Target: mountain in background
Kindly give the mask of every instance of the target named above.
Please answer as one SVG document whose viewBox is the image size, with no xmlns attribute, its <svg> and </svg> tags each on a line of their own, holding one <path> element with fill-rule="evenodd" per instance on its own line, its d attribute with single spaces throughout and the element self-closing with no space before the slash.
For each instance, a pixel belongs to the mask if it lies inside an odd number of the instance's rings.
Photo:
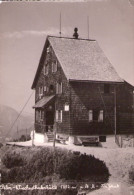
<svg viewBox="0 0 134 195">
<path fill-rule="evenodd" d="M 8 106 L 2 105 L 0 105 L 0 139 L 3 140 L 4 138 L 8 138 L 13 140 L 18 138 L 22 136 L 20 135 L 24 135 L 28 134 L 29 135 L 31 131 L 34 127 L 34 115 L 20 115 L 18 119 L 16 118 L 18 117 L 19 113 L 16 110 Z M 17 120 L 14 125 L 13 124 L 15 120 L 16 120 L 17 119 Z M 12 126 L 13 125 L 13 128 Z"/>
</svg>

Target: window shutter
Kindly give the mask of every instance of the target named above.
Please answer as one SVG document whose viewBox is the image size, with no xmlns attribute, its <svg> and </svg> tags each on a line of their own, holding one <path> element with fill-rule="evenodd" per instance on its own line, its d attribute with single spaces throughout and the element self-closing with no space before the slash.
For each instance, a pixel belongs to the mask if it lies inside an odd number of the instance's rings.
<svg viewBox="0 0 134 195">
<path fill-rule="evenodd" d="M 89 110 L 89 122 L 92 122 L 93 120 L 93 111 L 91 110 Z"/>
<path fill-rule="evenodd" d="M 62 95 L 62 81 L 60 84 L 60 92 Z"/>
<path fill-rule="evenodd" d="M 46 86 L 44 86 L 44 90 L 46 93 Z"/>
<path fill-rule="evenodd" d="M 100 110 L 99 115 L 98 121 L 101 122 L 102 122 L 104 117 L 103 116 L 103 110 Z"/>
<path fill-rule="evenodd" d="M 62 122 L 62 121 L 63 115 L 62 117 L 63 114 L 61 109 L 60 114 L 60 122 Z"/>
<path fill-rule="evenodd" d="M 36 121 L 38 121 L 38 111 L 36 109 L 35 116 Z"/>
<path fill-rule="evenodd" d="M 54 72 L 54 62 L 52 62 L 52 72 Z"/>
<path fill-rule="evenodd" d="M 58 94 L 58 83 L 56 83 L 56 94 Z"/>
<path fill-rule="evenodd" d="M 43 96 L 43 85 L 41 88 L 41 93 Z"/>
<path fill-rule="evenodd" d="M 55 73 L 57 70 L 57 61 L 56 59 L 55 68 Z"/>
<path fill-rule="evenodd" d="M 56 110 L 56 122 L 58 122 L 58 110 Z"/>
<path fill-rule="evenodd" d="M 44 76 L 45 74 L 45 64 L 44 66 Z"/>
<path fill-rule="evenodd" d="M 39 120 L 41 120 L 41 111 L 39 111 Z"/>
</svg>

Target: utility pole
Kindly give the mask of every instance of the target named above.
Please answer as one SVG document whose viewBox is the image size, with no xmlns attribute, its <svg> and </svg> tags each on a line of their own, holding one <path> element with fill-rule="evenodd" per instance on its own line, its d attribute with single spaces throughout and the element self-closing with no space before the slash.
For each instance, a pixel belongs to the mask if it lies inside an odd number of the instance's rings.
<svg viewBox="0 0 134 195">
<path fill-rule="evenodd" d="M 56 137 L 57 127 L 57 122 L 55 122 L 54 127 L 54 139 L 53 146 L 55 150 Z"/>
<path fill-rule="evenodd" d="M 114 126 L 115 132 L 114 130 L 115 136 L 115 143 L 116 141 L 117 127 L 117 116 L 115 115 L 117 115 L 116 102 L 116 85 L 114 88 L 114 119 L 115 123 L 114 121 Z"/>
<path fill-rule="evenodd" d="M 32 146 L 34 146 L 34 131 L 35 127 L 34 127 L 32 135 Z M 34 124 L 34 126 L 35 126 L 35 125 Z"/>
<path fill-rule="evenodd" d="M 60 32 L 59 33 L 61 38 L 61 11 L 60 13 Z"/>
<path fill-rule="evenodd" d="M 89 16 L 87 16 L 87 26 L 88 36 L 88 40 L 89 38 Z"/>
<path fill-rule="evenodd" d="M 17 124 L 17 136 L 19 140 L 19 135 L 18 126 Z"/>
<path fill-rule="evenodd" d="M 27 140 L 27 127 L 26 129 L 26 142 Z"/>
</svg>

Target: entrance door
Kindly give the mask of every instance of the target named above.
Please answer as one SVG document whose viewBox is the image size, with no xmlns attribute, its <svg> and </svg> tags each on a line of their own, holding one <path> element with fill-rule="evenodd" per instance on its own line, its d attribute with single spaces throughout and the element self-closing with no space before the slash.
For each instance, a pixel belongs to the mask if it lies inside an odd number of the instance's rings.
<svg viewBox="0 0 134 195">
<path fill-rule="evenodd" d="M 46 126 L 47 124 L 46 129 L 48 131 L 53 131 L 54 119 L 54 112 L 50 111 L 47 111 L 46 114 Z"/>
</svg>

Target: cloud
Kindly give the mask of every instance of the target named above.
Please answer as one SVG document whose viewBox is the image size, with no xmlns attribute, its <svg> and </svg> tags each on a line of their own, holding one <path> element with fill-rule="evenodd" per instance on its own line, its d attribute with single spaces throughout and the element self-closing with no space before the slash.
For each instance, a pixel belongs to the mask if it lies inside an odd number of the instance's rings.
<svg viewBox="0 0 134 195">
<path fill-rule="evenodd" d="M 30 35 L 37 36 L 42 37 L 40 36 L 48 35 L 57 34 L 58 32 L 58 30 L 56 29 L 51 30 L 53 29 L 45 31 L 36 31 L 32 30 L 28 31 L 18 31 L 10 32 L 0 33 L 0 38 L 10 38 L 8 39 L 12 38 L 16 38 L 19 39 Z"/>
<path fill-rule="evenodd" d="M 130 4 L 130 5 L 134 6 L 134 0 L 129 0 Z"/>
<path fill-rule="evenodd" d="M 38 37 L 50 35 L 54 35 L 57 36 L 55 35 L 59 36 L 59 29 L 53 28 L 50 29 L 45 31 L 37 31 L 33 30 L 23 31 L 18 31 L 10 32 L 0 33 L 0 38 L 2 39 L 7 38 L 11 39 L 9 38 L 15 38 L 20 39 L 27 36 L 34 36 Z M 70 28 L 63 28 L 62 31 L 62 35 L 64 35 L 73 30 Z"/>
</svg>

